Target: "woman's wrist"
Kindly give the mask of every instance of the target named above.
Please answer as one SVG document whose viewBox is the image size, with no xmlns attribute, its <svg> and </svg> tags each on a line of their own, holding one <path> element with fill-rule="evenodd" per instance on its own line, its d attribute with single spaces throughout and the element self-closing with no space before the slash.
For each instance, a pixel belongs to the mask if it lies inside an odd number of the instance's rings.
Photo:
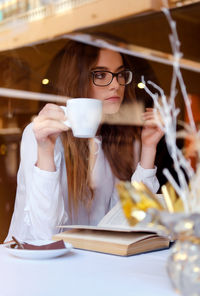
<svg viewBox="0 0 200 296">
<path fill-rule="evenodd" d="M 148 146 L 142 145 L 141 156 L 140 165 L 145 169 L 152 169 L 154 168 L 154 164 L 156 153 L 156 146 Z"/>
<path fill-rule="evenodd" d="M 54 144 L 50 145 L 40 145 L 39 143 L 38 148 L 38 157 L 37 161 L 36 166 L 42 170 L 51 171 L 56 171 L 56 168 L 54 160 L 54 150 L 55 146 Z"/>
</svg>

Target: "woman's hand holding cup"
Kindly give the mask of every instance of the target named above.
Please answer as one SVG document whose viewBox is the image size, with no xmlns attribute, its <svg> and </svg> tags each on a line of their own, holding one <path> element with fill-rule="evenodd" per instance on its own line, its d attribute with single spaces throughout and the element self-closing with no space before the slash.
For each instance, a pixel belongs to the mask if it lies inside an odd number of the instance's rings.
<svg viewBox="0 0 200 296">
<path fill-rule="evenodd" d="M 54 156 L 54 149 L 56 140 L 60 133 L 67 130 L 72 129 L 73 134 L 75 137 L 86 138 L 90 138 L 95 137 L 98 127 L 101 121 L 102 115 L 102 103 L 100 100 L 88 98 L 77 98 L 75 99 L 71 99 L 67 101 L 67 106 L 60 106 L 52 104 L 48 104 L 41 110 L 39 114 L 34 120 L 33 125 L 33 129 L 38 146 L 38 158 L 37 165 L 40 169 L 51 171 L 55 171 Z"/>
<path fill-rule="evenodd" d="M 64 112 L 58 105 L 52 104 L 46 104 L 35 119 L 34 118 L 33 125 L 33 129 L 38 145 L 45 145 L 47 146 L 52 144 L 54 145 L 56 140 L 60 133 L 69 129 L 64 123 L 66 119 L 65 113 Z"/>
</svg>

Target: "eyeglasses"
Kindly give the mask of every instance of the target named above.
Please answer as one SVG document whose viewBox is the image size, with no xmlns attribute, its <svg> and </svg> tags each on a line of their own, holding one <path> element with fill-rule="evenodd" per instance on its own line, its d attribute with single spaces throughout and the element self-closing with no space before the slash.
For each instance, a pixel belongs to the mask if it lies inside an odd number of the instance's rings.
<svg viewBox="0 0 200 296">
<path fill-rule="evenodd" d="M 130 84 L 132 82 L 132 78 L 133 76 L 132 71 L 128 70 L 123 70 L 119 72 L 115 73 L 108 71 L 96 70 L 91 72 L 93 80 L 94 85 L 99 86 L 108 86 L 112 82 L 114 77 L 116 77 L 119 84 L 123 86 Z"/>
</svg>

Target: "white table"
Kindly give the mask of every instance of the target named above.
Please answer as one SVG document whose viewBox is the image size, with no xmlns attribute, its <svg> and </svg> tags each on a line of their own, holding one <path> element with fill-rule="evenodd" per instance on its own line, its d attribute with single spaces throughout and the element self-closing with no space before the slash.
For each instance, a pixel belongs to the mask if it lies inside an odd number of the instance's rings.
<svg viewBox="0 0 200 296">
<path fill-rule="evenodd" d="M 95 296 L 155 296 L 159 295 L 166 296 L 177 296 L 172 287 L 168 278 L 165 267 L 167 257 L 170 251 L 166 250 L 128 257 L 122 257 L 86 251 L 76 250 L 62 257 L 46 260 L 26 260 L 14 257 L 6 253 L 2 246 L 0 246 L 0 296 Z"/>
</svg>

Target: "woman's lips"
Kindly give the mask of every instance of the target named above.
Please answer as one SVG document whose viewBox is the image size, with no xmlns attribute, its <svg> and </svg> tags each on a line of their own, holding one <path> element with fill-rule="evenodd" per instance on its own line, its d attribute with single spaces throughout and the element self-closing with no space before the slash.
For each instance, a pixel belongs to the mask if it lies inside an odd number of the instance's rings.
<svg viewBox="0 0 200 296">
<path fill-rule="evenodd" d="M 106 101 L 113 102 L 118 102 L 120 99 L 120 97 L 116 96 L 112 96 L 114 97 L 110 97 L 106 99 Z"/>
</svg>

